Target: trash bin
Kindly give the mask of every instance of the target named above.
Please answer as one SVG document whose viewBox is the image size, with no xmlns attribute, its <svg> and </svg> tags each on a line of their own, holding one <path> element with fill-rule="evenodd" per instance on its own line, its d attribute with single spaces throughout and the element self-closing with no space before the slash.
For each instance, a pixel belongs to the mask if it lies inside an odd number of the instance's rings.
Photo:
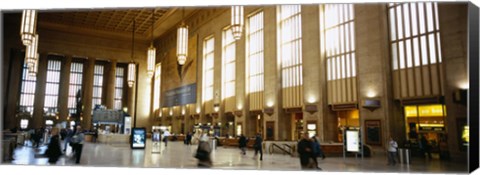
<svg viewBox="0 0 480 175">
<path fill-rule="evenodd" d="M 399 158 L 399 162 L 405 164 L 410 164 L 411 154 L 410 155 L 410 150 L 406 148 L 399 148 L 398 150 Z"/>
</svg>

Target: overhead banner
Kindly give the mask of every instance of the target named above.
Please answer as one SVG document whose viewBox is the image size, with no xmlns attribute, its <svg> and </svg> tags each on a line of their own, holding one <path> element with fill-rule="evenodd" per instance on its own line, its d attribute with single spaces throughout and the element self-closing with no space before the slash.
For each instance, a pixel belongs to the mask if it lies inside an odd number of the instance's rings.
<svg viewBox="0 0 480 175">
<path fill-rule="evenodd" d="M 173 89 L 165 92 L 165 98 L 164 102 L 162 106 L 165 107 L 179 106 L 183 105 L 196 103 L 196 83 L 192 84 Z"/>
</svg>

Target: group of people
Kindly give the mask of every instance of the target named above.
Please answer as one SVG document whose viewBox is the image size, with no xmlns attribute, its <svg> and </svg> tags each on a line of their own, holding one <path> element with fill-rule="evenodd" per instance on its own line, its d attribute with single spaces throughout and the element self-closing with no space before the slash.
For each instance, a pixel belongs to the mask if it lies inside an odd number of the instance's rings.
<svg viewBox="0 0 480 175">
<path fill-rule="evenodd" d="M 59 128 L 54 127 L 51 131 L 51 135 L 49 143 L 47 148 L 44 154 L 48 157 L 48 162 L 51 164 L 55 164 L 64 153 L 66 152 L 67 146 L 71 146 L 72 148 L 72 152 L 74 155 L 76 165 L 80 163 L 80 159 L 82 152 L 84 140 L 84 135 L 82 131 L 81 126 L 77 126 L 75 131 L 70 131 L 72 132 L 66 134 L 65 136 L 64 143 L 64 147 L 62 151 L 61 143 L 61 139 L 62 139 L 59 133 Z"/>
<path fill-rule="evenodd" d="M 261 137 L 261 133 L 257 133 L 255 137 L 255 140 L 253 146 L 255 153 L 253 158 L 256 159 L 258 154 L 260 154 L 260 159 L 258 160 L 262 161 L 263 159 L 263 150 L 262 146 L 263 138 Z M 246 155 L 247 144 L 249 140 L 249 139 L 242 134 L 241 134 L 238 141 L 240 150 L 242 155 Z"/>
<path fill-rule="evenodd" d="M 299 155 L 301 167 L 303 169 L 316 169 L 321 170 L 321 169 L 318 165 L 317 157 L 322 157 L 322 159 L 325 159 L 325 155 L 322 150 L 319 142 L 315 135 L 314 136 L 310 138 L 308 134 L 309 133 L 304 133 L 302 139 L 298 142 L 297 147 L 297 151 Z"/>
</svg>

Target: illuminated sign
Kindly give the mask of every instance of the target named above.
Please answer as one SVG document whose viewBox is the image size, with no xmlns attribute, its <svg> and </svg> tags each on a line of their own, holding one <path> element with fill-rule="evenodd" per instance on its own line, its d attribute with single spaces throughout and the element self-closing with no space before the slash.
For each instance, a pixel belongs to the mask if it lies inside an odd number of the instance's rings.
<svg viewBox="0 0 480 175">
<path fill-rule="evenodd" d="M 359 152 L 359 131 L 357 130 L 347 130 L 346 133 L 346 139 L 347 151 L 352 152 Z"/>
<path fill-rule="evenodd" d="M 446 109 L 445 105 L 422 105 L 423 106 L 418 106 L 418 111 L 417 110 L 417 106 L 405 106 L 405 116 L 408 117 L 416 117 L 418 112 L 418 115 L 420 117 L 426 117 L 445 116 L 446 114 Z M 442 106 L 443 106 L 443 110 L 442 111 Z"/>
</svg>

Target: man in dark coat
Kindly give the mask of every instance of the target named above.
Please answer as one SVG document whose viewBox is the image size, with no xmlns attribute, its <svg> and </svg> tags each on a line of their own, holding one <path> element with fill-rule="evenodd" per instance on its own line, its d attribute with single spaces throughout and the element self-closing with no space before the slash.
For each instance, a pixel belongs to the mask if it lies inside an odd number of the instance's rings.
<svg viewBox="0 0 480 175">
<path fill-rule="evenodd" d="M 241 154 L 246 155 L 247 139 L 242 133 L 239 139 L 239 147 L 241 150 Z"/>
<path fill-rule="evenodd" d="M 63 154 L 61 150 L 59 134 L 58 135 L 59 131 L 58 128 L 52 128 L 51 134 L 52 136 L 48 145 L 48 147 L 46 151 L 45 150 L 45 154 L 48 158 L 48 162 L 51 164 L 55 164 L 58 161 L 59 157 Z"/>
<path fill-rule="evenodd" d="M 262 161 L 263 157 L 262 144 L 263 140 L 260 133 L 257 133 L 256 137 L 255 138 L 254 148 L 255 150 L 255 155 L 254 157 L 255 159 L 259 151 L 260 155 L 260 161 Z"/>
<path fill-rule="evenodd" d="M 302 169 L 310 169 L 315 168 L 312 166 L 313 160 L 311 161 L 309 160 L 312 158 L 313 150 L 314 148 L 312 147 L 313 143 L 308 136 L 308 133 L 304 133 L 303 136 L 303 138 L 298 142 L 297 149 L 298 147 L 297 151 L 299 155 L 301 166 Z"/>
</svg>

